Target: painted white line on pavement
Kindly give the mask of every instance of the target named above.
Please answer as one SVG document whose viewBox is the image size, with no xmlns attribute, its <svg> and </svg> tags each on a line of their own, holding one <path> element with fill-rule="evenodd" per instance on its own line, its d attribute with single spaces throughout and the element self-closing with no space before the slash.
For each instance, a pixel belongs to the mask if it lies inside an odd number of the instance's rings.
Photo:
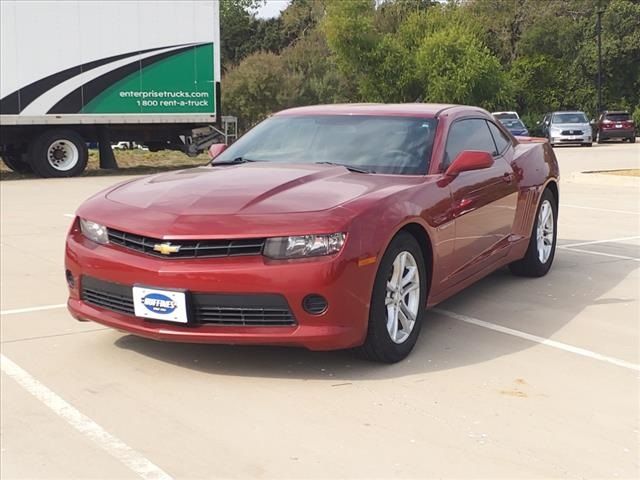
<svg viewBox="0 0 640 480">
<path fill-rule="evenodd" d="M 563 246 L 558 246 L 557 248 L 567 251 L 585 254 L 608 257 L 613 258 L 633 261 L 640 262 L 640 258 L 621 255 L 607 253 L 601 252 L 597 252 L 575 248 L 566 248 Z"/>
<path fill-rule="evenodd" d="M 577 243 L 560 245 L 561 247 L 566 248 L 580 246 L 608 243 L 618 242 L 628 240 L 640 239 L 640 236 L 631 236 L 629 237 L 622 237 L 618 238 L 601 240 L 581 242 Z"/>
<path fill-rule="evenodd" d="M 75 218 L 75 215 L 73 214 L 66 213 L 64 214 L 63 215 L 63 216 L 71 218 Z"/>
<path fill-rule="evenodd" d="M 64 304 L 44 305 L 44 306 L 25 308 L 4 310 L 0 311 L 0 315 L 5 315 L 25 313 L 55 309 L 63 308 L 67 306 L 65 302 Z"/>
<path fill-rule="evenodd" d="M 159 467 L 120 440 L 109 433 L 88 417 L 83 414 L 4 355 L 0 354 L 1 368 L 3 372 L 13 379 L 21 386 L 69 424 L 127 467 L 140 477 L 146 480 L 170 480 L 173 478 Z"/>
<path fill-rule="evenodd" d="M 627 214 L 636 215 L 640 215 L 640 212 L 625 210 L 607 209 L 594 207 L 590 207 L 568 204 L 561 204 L 560 207 L 569 208 L 582 209 L 589 210 L 606 212 L 613 213 Z"/>
<path fill-rule="evenodd" d="M 478 319 L 438 308 L 434 308 L 433 311 L 454 319 L 495 331 L 517 337 L 565 351 L 593 359 L 605 362 L 628 369 L 640 372 L 640 365 L 636 364 L 620 359 L 604 355 L 588 350 L 545 338 Z"/>
</svg>

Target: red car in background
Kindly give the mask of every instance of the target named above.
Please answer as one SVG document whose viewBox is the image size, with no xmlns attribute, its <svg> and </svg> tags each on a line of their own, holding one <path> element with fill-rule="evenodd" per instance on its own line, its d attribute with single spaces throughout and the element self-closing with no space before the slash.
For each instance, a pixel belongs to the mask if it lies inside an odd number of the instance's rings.
<svg viewBox="0 0 640 480">
<path fill-rule="evenodd" d="M 636 138 L 636 130 L 634 122 L 628 112 L 622 111 L 606 111 L 601 114 L 597 121 L 595 126 L 596 130 L 596 142 L 601 143 L 611 139 L 621 139 L 635 144 Z"/>
<path fill-rule="evenodd" d="M 558 163 L 546 139 L 513 138 L 489 113 L 477 107 L 424 104 L 395 105 L 338 105 L 297 108 L 277 113 L 254 128 L 226 150 L 222 146 L 211 149 L 220 154 L 207 166 L 128 180 L 90 197 L 78 210 L 66 243 L 66 275 L 69 288 L 68 309 L 77 320 L 90 320 L 147 338 L 184 342 L 304 346 L 315 351 L 356 347 L 371 360 L 395 362 L 405 358 L 415 345 L 428 306 L 433 306 L 506 264 L 515 274 L 536 277 L 546 274 L 554 262 L 558 208 Z"/>
</svg>

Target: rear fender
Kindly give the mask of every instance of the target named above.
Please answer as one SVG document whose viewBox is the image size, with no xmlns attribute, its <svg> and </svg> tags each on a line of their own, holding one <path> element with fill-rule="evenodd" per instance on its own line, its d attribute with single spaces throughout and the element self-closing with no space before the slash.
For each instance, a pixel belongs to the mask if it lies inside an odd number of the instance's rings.
<svg viewBox="0 0 640 480">
<path fill-rule="evenodd" d="M 513 230 L 514 241 L 529 239 L 532 232 L 538 205 L 542 193 L 550 184 L 554 183 L 557 189 L 559 182 L 559 166 L 554 151 L 545 139 L 527 138 L 516 147 L 516 153 L 512 165 L 517 178 L 519 191 L 516 215 Z M 514 251 L 514 256 L 523 255 L 528 242 L 521 242 L 521 246 Z"/>
</svg>

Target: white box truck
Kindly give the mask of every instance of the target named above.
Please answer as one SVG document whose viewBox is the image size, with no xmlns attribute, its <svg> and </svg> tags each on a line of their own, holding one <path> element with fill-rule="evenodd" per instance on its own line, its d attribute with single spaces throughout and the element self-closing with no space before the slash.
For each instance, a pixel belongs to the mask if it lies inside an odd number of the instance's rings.
<svg viewBox="0 0 640 480">
<path fill-rule="evenodd" d="M 123 140 L 147 145 L 150 150 L 177 149 L 193 154 L 205 149 L 221 132 L 211 127 L 219 124 L 220 98 L 219 0 L 103 0 L 0 0 L 0 155 L 7 166 L 18 171 L 32 171 L 43 177 L 62 177 L 78 175 L 86 166 L 88 156 L 87 143 L 100 143 L 101 168 L 116 168 L 110 145 L 111 140 Z"/>
</svg>

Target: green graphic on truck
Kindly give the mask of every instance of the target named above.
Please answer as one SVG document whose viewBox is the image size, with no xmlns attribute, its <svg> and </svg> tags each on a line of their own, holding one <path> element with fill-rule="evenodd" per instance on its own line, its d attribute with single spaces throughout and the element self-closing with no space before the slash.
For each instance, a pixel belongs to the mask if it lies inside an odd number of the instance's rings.
<svg viewBox="0 0 640 480">
<path fill-rule="evenodd" d="M 83 106 L 81 113 L 92 114 L 147 114 L 152 113 L 163 114 L 198 113 L 214 114 L 216 110 L 215 99 L 214 60 L 214 46 L 210 43 L 179 51 L 147 65 L 143 65 L 133 73 L 114 83 Z"/>
</svg>

